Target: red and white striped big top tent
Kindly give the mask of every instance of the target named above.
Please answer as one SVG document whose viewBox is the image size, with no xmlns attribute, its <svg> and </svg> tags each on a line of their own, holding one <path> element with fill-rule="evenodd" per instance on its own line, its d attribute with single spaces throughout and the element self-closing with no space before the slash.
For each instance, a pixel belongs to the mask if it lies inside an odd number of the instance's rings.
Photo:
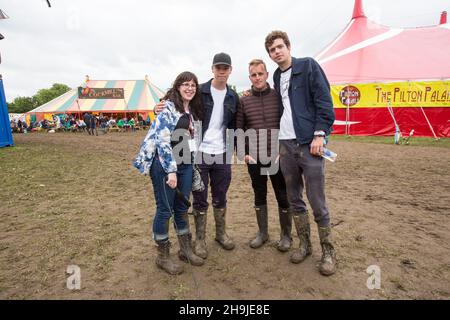
<svg viewBox="0 0 450 320">
<path fill-rule="evenodd" d="M 450 137 L 450 25 L 446 20 L 446 12 L 442 13 L 440 24 L 435 26 L 412 28 L 393 28 L 381 25 L 368 19 L 363 12 L 362 0 L 356 0 L 352 18 L 344 30 L 332 43 L 316 56 L 330 81 L 336 116 L 333 133 L 356 135 L 391 135 L 395 133 L 396 125 L 404 136 L 414 130 L 414 135 L 421 136 Z"/>
</svg>

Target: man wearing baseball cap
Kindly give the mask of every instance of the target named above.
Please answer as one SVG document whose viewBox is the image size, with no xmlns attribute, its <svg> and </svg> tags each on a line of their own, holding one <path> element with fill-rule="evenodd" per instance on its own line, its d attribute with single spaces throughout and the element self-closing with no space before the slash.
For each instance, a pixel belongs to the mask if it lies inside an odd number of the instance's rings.
<svg viewBox="0 0 450 320">
<path fill-rule="evenodd" d="M 226 84 L 232 71 L 232 63 L 230 55 L 222 52 L 215 55 L 212 62 L 212 68 L 213 78 L 207 82 L 200 85 L 200 90 L 204 112 L 202 122 L 202 137 L 195 160 L 201 172 L 201 176 L 205 187 L 204 191 L 193 191 L 193 211 L 196 233 L 196 237 L 194 250 L 195 254 L 206 260 L 208 253 L 205 239 L 206 233 L 208 202 L 208 185 L 211 185 L 212 204 L 216 228 L 215 240 L 226 250 L 234 250 L 235 244 L 226 232 L 227 192 L 231 182 L 231 163 L 229 157 L 232 152 L 232 145 L 228 146 L 226 142 L 226 129 L 236 129 L 236 115 L 240 104 L 238 94 Z M 155 107 L 154 111 L 157 115 L 164 108 L 164 103 L 160 102 Z"/>
<path fill-rule="evenodd" d="M 193 212 L 196 230 L 195 253 L 206 260 L 208 254 L 205 239 L 208 205 L 208 183 L 211 187 L 212 203 L 216 227 L 216 234 L 215 239 L 225 250 L 232 250 L 235 246 L 232 240 L 226 233 L 227 193 L 231 180 L 231 165 L 227 160 L 226 129 L 236 129 L 236 116 L 239 105 L 239 95 L 226 84 L 232 71 L 231 57 L 224 52 L 215 54 L 212 64 L 212 72 L 214 77 L 206 83 L 202 84 L 200 89 L 204 108 L 204 115 L 202 125 L 202 139 L 197 156 L 201 159 L 199 165 L 203 182 L 206 188 L 200 192 L 193 192 Z"/>
</svg>

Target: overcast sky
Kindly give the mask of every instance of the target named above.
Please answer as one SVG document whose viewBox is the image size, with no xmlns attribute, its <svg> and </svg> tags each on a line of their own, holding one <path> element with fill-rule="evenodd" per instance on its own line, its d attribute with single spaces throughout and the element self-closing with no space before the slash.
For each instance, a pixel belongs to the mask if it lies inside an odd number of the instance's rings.
<svg viewBox="0 0 450 320">
<path fill-rule="evenodd" d="M 248 87 L 247 64 L 252 58 L 263 58 L 267 63 L 271 76 L 276 67 L 264 50 L 264 38 L 270 31 L 279 29 L 287 32 L 291 39 L 293 56 L 314 56 L 337 36 L 345 27 L 351 18 L 354 0 L 186 0 L 154 0 L 150 1 L 126 0 L 50 0 L 52 7 L 48 7 L 45 0 L 0 0 L 0 8 L 11 18 L 0 21 L 0 33 L 6 38 L 0 41 L 1 62 L 0 71 L 3 77 L 8 102 L 19 96 L 31 96 L 39 89 L 49 87 L 54 83 L 64 83 L 72 87 L 80 86 L 87 74 L 91 79 L 110 80 L 143 79 L 147 73 L 153 83 L 164 90 L 169 87 L 178 73 L 187 70 L 196 73 L 202 83 L 211 77 L 211 62 L 214 54 L 223 51 L 231 55 L 234 67 L 229 83 L 236 85 L 239 90 Z M 450 0 L 363 0 L 365 14 L 373 21 L 395 27 L 409 27 L 426 26 L 438 24 L 441 10 L 450 11 Z"/>
</svg>

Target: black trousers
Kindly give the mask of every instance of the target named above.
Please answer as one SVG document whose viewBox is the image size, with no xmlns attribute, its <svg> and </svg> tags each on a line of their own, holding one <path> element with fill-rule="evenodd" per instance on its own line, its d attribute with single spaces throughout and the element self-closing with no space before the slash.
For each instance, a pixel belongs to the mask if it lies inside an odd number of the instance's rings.
<svg viewBox="0 0 450 320">
<path fill-rule="evenodd" d="M 227 200 L 227 192 L 231 182 L 231 177 L 232 173 L 230 164 L 226 162 L 226 154 L 213 155 L 202 153 L 200 153 L 196 156 L 201 156 L 202 162 L 198 164 L 203 182 L 206 190 L 193 192 L 193 208 L 199 211 L 207 211 L 209 206 L 208 199 L 208 183 L 211 187 L 212 201 L 212 206 L 219 209 L 226 208 Z M 205 157 L 207 157 L 208 161 L 205 161 Z"/>
<path fill-rule="evenodd" d="M 259 162 L 255 164 L 249 164 L 247 165 L 250 176 L 252 181 L 252 185 L 254 192 L 255 199 L 254 202 L 255 206 L 267 205 L 267 187 L 268 175 L 262 172 L 261 168 L 266 168 L 270 167 L 270 164 L 263 165 Z M 275 194 L 278 203 L 278 207 L 285 209 L 289 208 L 289 205 L 287 197 L 286 186 L 284 178 L 282 172 L 278 169 L 276 174 L 272 175 L 269 175 Z"/>
</svg>

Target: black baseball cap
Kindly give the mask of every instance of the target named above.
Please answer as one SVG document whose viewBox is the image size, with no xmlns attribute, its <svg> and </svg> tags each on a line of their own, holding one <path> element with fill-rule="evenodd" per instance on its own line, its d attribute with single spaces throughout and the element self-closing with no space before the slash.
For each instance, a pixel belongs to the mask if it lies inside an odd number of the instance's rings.
<svg viewBox="0 0 450 320">
<path fill-rule="evenodd" d="M 231 61 L 231 57 L 227 54 L 222 52 L 215 55 L 213 59 L 213 66 L 218 65 L 225 65 L 232 66 Z"/>
</svg>

